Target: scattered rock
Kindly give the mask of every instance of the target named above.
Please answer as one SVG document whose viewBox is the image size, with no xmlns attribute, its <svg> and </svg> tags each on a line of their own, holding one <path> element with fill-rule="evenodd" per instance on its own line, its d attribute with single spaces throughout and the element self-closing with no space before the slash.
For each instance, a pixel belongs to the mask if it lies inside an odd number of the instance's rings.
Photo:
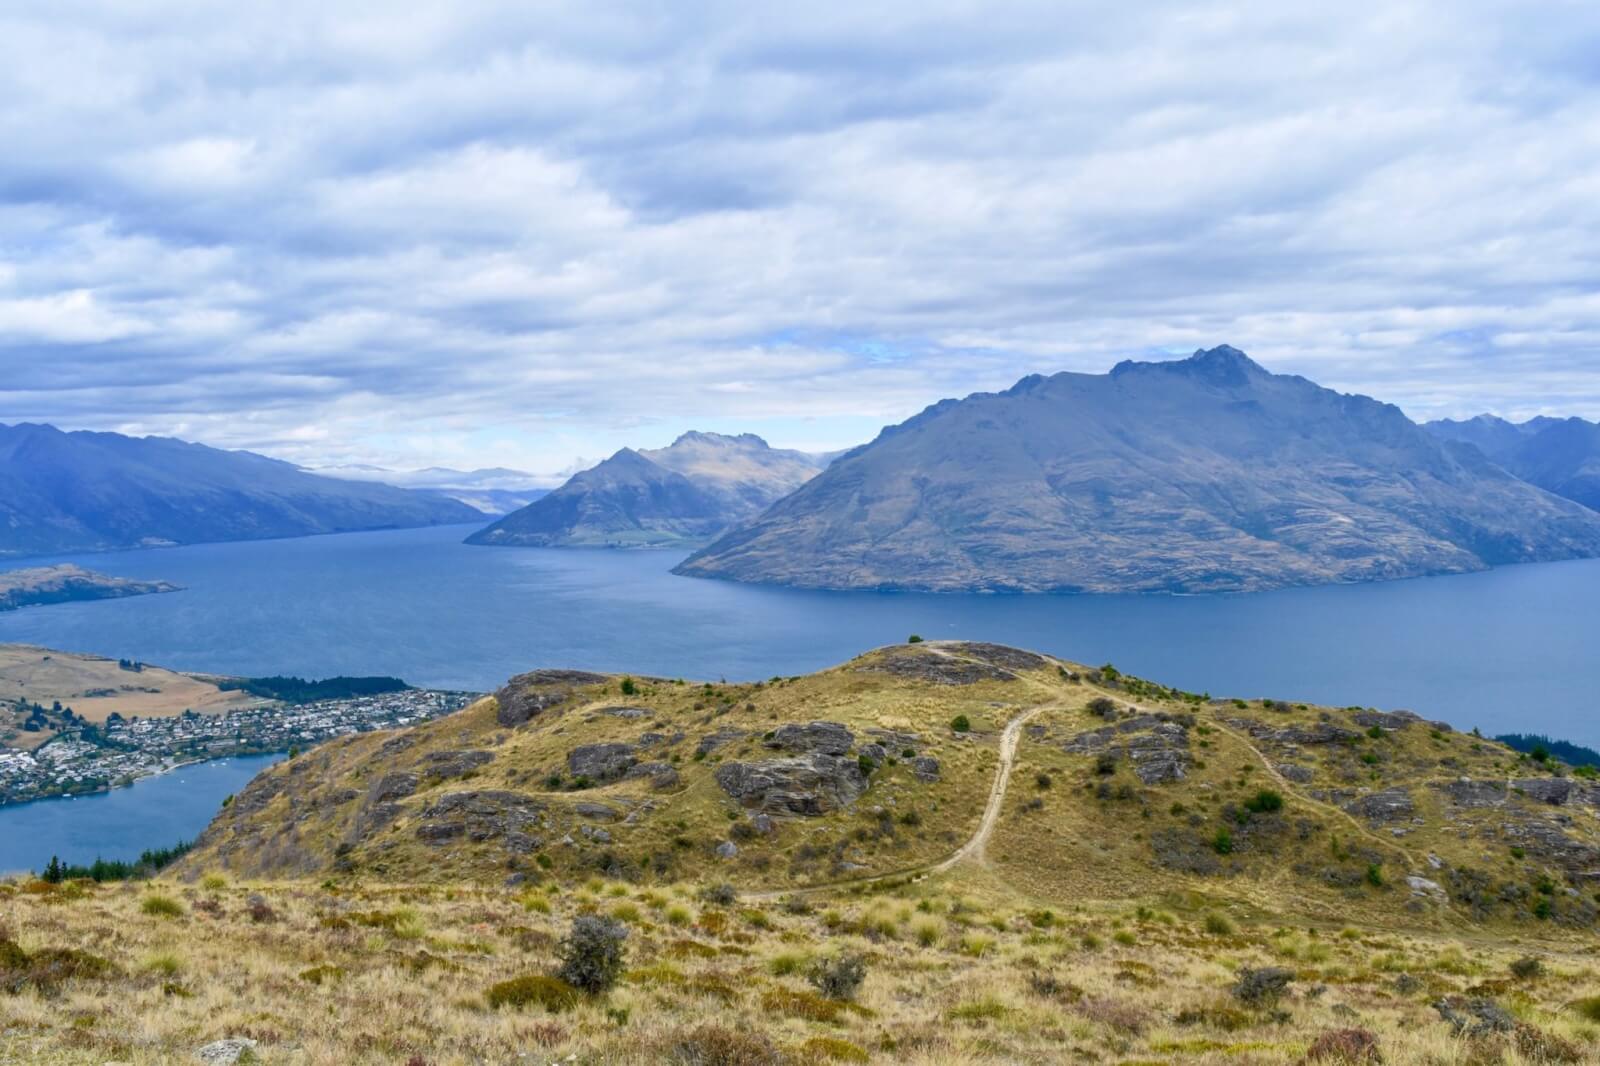
<svg viewBox="0 0 1600 1066">
<path fill-rule="evenodd" d="M 369 794 L 369 803 L 386 803 L 411 796 L 417 791 L 419 780 L 417 774 L 406 772 L 398 772 L 385 775 L 372 788 Z"/>
<path fill-rule="evenodd" d="M 442 751 L 429 753 L 424 760 L 427 773 L 440 777 L 456 777 L 465 775 L 492 761 L 495 756 L 491 752 L 479 750 L 466 750 L 462 751 Z"/>
<path fill-rule="evenodd" d="M 659 791 L 675 787 L 680 783 L 680 775 L 676 768 L 665 762 L 636 763 L 625 772 L 624 779 L 650 778 L 652 789 Z"/>
<path fill-rule="evenodd" d="M 574 804 L 572 809 L 578 816 L 595 820 L 608 821 L 616 820 L 619 816 L 617 811 L 611 807 L 604 804 L 584 801 Z"/>
<path fill-rule="evenodd" d="M 576 777 L 583 777 L 597 784 L 622 778 L 637 761 L 635 747 L 626 743 L 597 743 L 576 747 L 569 752 L 567 760 L 569 771 Z"/>
<path fill-rule="evenodd" d="M 650 717 L 654 712 L 647 708 L 619 706 L 601 708 L 599 713 L 626 719 L 636 719 Z"/>
<path fill-rule="evenodd" d="M 1417 875 L 1411 875 L 1406 878 L 1406 883 L 1414 895 L 1423 896 L 1442 902 L 1446 902 L 1448 898 L 1446 892 L 1442 886 L 1436 882 Z"/>
<path fill-rule="evenodd" d="M 874 743 L 860 745 L 859 754 L 873 760 L 877 763 L 882 764 L 888 756 L 888 751 L 883 745 Z"/>
<path fill-rule="evenodd" d="M 906 679 L 951 686 L 968 685 L 990 680 L 1009 681 L 1017 680 L 1013 673 L 987 663 L 978 663 L 951 658 L 936 653 L 905 650 L 885 652 L 876 661 L 857 668 L 862 673 L 882 673 Z"/>
<path fill-rule="evenodd" d="M 1043 669 L 1051 665 L 1050 660 L 1039 654 L 998 644 L 982 642 L 956 642 L 939 645 L 953 654 L 981 660 L 992 665 L 1014 671 Z"/>
<path fill-rule="evenodd" d="M 1516 1019 L 1504 1008 L 1491 999 L 1450 996 L 1435 1002 L 1433 1006 L 1442 1019 L 1450 1024 L 1457 1035 L 1479 1036 L 1500 1032 L 1511 1032 L 1517 1027 Z"/>
<path fill-rule="evenodd" d="M 1283 763 L 1275 767 L 1278 773 L 1286 780 L 1301 784 L 1310 783 L 1314 778 L 1315 774 L 1311 768 L 1291 763 Z"/>
<path fill-rule="evenodd" d="M 1573 783 L 1569 780 L 1557 778 L 1544 778 L 1513 781 L 1512 787 L 1514 791 L 1538 802 L 1556 806 L 1565 805 L 1574 792 Z"/>
<path fill-rule="evenodd" d="M 1384 824 L 1413 817 L 1416 809 L 1409 791 L 1401 787 L 1394 787 L 1369 794 L 1343 804 L 1342 809 L 1373 824 Z"/>
<path fill-rule="evenodd" d="M 1495 781 L 1475 781 L 1464 777 L 1456 781 L 1434 785 L 1447 796 L 1453 805 L 1468 808 L 1484 808 L 1503 806 L 1506 801 L 1506 789 L 1503 782 Z"/>
<path fill-rule="evenodd" d="M 532 833 L 542 826 L 545 805 L 521 793 L 496 790 L 451 793 L 440 797 L 421 812 L 422 823 L 416 831 L 417 838 L 431 844 L 440 844 L 462 838 L 475 842 L 499 840 L 511 851 L 532 850 L 530 842 L 537 839 Z"/>
<path fill-rule="evenodd" d="M 696 748 L 696 755 L 703 757 L 712 753 L 720 748 L 750 736 L 747 731 L 729 727 L 724 727 L 711 734 L 702 737 Z"/>
<path fill-rule="evenodd" d="M 738 847 L 731 841 L 724 840 L 715 847 L 715 854 L 720 858 L 725 860 L 734 858 L 738 855 L 739 851 Z"/>
<path fill-rule="evenodd" d="M 897 753 L 909 749 L 913 749 L 920 746 L 922 742 L 921 734 L 878 728 L 868 728 L 864 732 L 886 747 Z"/>
<path fill-rule="evenodd" d="M 748 808 L 775 814 L 820 815 L 849 806 L 867 789 L 868 781 L 857 761 L 841 756 L 814 753 L 804 756 L 750 763 L 733 762 L 718 768 L 716 775 L 717 785 Z"/>
<path fill-rule="evenodd" d="M 854 743 L 854 734 L 840 722 L 814 721 L 807 724 L 786 724 L 777 729 L 765 743 L 767 747 L 798 753 L 816 753 L 838 756 L 847 754 Z"/>
<path fill-rule="evenodd" d="M 939 780 L 941 768 L 939 760 L 930 756 L 920 756 L 913 759 L 910 764 L 914 775 L 921 781 L 930 783 Z"/>
</svg>

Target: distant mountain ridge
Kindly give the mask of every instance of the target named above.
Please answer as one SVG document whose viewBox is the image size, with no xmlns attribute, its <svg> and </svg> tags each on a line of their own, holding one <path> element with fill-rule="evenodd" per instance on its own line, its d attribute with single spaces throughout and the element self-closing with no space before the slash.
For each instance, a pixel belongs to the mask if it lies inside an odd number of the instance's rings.
<svg viewBox="0 0 1600 1066">
<path fill-rule="evenodd" d="M 1600 424 L 1575 417 L 1562 419 L 1539 416 L 1518 424 L 1486 413 L 1465 421 L 1443 420 L 1428 423 L 1423 427 L 1439 438 L 1469 444 L 1517 476 L 1548 491 L 1600 512 Z"/>
<path fill-rule="evenodd" d="M 1226 345 L 1169 362 L 1121 362 L 1106 375 L 1071 373 L 1026 377 L 1004 392 L 942 401 L 835 461 L 827 470 L 745 526 L 732 530 L 679 565 L 676 573 L 816 588 L 1092 592 L 1215 592 L 1382 579 L 1476 570 L 1502 563 L 1600 555 L 1600 516 L 1513 477 L 1472 448 L 1440 441 L 1386 403 L 1324 389 L 1301 377 L 1272 374 Z"/>
<path fill-rule="evenodd" d="M 438 493 L 317 476 L 288 463 L 247 452 L 225 451 L 170 438 L 135 438 L 113 433 L 65 432 L 45 424 L 0 425 L 0 556 L 98 550 L 472 522 L 483 513 Z"/>
<path fill-rule="evenodd" d="M 487 515 L 502 515 L 510 513 L 545 495 L 550 491 L 536 475 L 523 471 L 500 467 L 475 469 L 470 471 L 441 467 L 431 467 L 414 470 L 397 470 L 371 465 L 360 464 L 305 469 L 320 476 L 359 481 L 378 482 L 404 488 L 429 490 L 457 500 Z"/>
<path fill-rule="evenodd" d="M 558 489 L 467 538 L 469 544 L 507 546 L 640 547 L 702 542 L 759 512 L 817 474 L 827 457 L 772 447 L 755 434 L 728 435 L 690 431 L 665 448 L 647 450 L 622 449 L 598 465 L 575 475 Z"/>
</svg>

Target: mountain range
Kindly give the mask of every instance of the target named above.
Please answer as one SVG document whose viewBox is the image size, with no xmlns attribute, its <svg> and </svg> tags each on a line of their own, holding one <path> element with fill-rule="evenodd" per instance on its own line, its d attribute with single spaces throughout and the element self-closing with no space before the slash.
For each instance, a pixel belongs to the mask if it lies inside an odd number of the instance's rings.
<svg viewBox="0 0 1600 1066">
<path fill-rule="evenodd" d="M 1517 424 L 1489 414 L 1462 421 L 1444 420 L 1427 423 L 1424 427 L 1442 439 L 1469 444 L 1479 449 L 1487 457 L 1528 482 L 1593 509 L 1600 510 L 1600 424 L 1575 417 L 1565 419 L 1538 417 Z"/>
<path fill-rule="evenodd" d="M 943 401 L 838 459 L 824 472 L 747 524 L 732 530 L 679 565 L 675 573 L 816 588 L 1086 592 L 1215 592 L 1382 579 L 1478 570 L 1498 564 L 1600 555 L 1600 515 L 1512 476 L 1478 450 L 1424 431 L 1394 406 L 1320 387 L 1302 377 L 1271 374 L 1234 347 L 1220 346 L 1177 361 L 1120 363 L 1105 375 L 1073 373 L 1026 377 L 1004 392 Z"/>
<path fill-rule="evenodd" d="M 652 547 L 704 541 L 757 514 L 816 475 L 832 456 L 773 448 L 757 435 L 686 432 L 666 448 L 647 450 L 622 449 L 598 465 L 581 472 L 554 491 L 467 538 L 470 544 L 503 546 Z"/>
<path fill-rule="evenodd" d="M 439 493 L 318 476 L 281 461 L 246 452 L 221 450 L 169 438 L 135 438 L 113 433 L 65 432 L 47 425 L 0 425 L 0 556 L 98 550 L 471 522 L 484 517 L 480 511 Z"/>
<path fill-rule="evenodd" d="M 500 467 L 462 470 L 444 467 L 431 467 L 415 470 L 398 470 L 366 464 L 306 468 L 310 473 L 347 480 L 377 482 L 404 488 L 429 490 L 460 501 L 487 515 L 504 515 L 519 509 L 550 492 L 538 476 L 524 471 Z"/>
</svg>

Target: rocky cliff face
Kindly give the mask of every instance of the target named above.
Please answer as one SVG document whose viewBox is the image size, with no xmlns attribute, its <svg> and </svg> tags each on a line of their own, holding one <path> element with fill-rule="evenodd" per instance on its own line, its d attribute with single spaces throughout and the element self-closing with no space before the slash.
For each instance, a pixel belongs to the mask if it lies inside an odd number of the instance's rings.
<svg viewBox="0 0 1600 1066">
<path fill-rule="evenodd" d="M 1521 481 L 1470 449 L 1439 441 L 1386 404 L 1321 388 L 1303 378 L 1272 374 L 1226 345 L 1173 362 L 1124 362 L 1105 375 L 1063 374 L 1025 378 L 1007 392 L 943 401 L 852 452 L 753 521 L 724 535 L 678 567 L 681 574 L 822 588 L 1092 592 L 1209 592 L 1382 579 L 1475 570 L 1496 564 L 1600 555 L 1600 522 L 1593 513 Z"/>
<path fill-rule="evenodd" d="M 632 547 L 701 542 L 752 516 L 814 476 L 824 463 L 820 456 L 769 447 L 763 439 L 747 433 L 736 437 L 691 431 L 664 449 L 638 451 L 624 448 L 600 464 L 578 474 L 555 491 L 469 537 L 467 543 L 483 545 Z"/>
</svg>

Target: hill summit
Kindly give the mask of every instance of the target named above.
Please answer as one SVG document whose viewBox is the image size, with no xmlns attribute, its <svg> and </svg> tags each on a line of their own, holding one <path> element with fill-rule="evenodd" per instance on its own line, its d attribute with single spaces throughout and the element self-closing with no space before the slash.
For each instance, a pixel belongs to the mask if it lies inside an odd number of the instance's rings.
<svg viewBox="0 0 1600 1066">
<path fill-rule="evenodd" d="M 572 477 L 559 488 L 469 537 L 466 543 L 481 545 L 624 547 L 659 546 L 703 541 L 750 517 L 814 476 L 827 460 L 822 456 L 771 447 L 755 434 L 728 435 L 690 431 L 665 448 L 650 450 L 621 449 L 603 462 Z"/>
<path fill-rule="evenodd" d="M 744 526 L 732 530 L 679 565 L 678 574 L 819 588 L 1087 592 L 1215 592 L 1382 579 L 1477 570 L 1498 564 L 1600 555 L 1600 515 L 1527 484 L 1472 450 L 1437 439 L 1388 404 L 1319 387 L 1305 378 L 1271 373 L 1226 344 L 1171 362 L 1121 362 L 1107 374 L 1031 375 L 1004 392 L 943 401 L 835 461 L 827 470 Z"/>
</svg>

